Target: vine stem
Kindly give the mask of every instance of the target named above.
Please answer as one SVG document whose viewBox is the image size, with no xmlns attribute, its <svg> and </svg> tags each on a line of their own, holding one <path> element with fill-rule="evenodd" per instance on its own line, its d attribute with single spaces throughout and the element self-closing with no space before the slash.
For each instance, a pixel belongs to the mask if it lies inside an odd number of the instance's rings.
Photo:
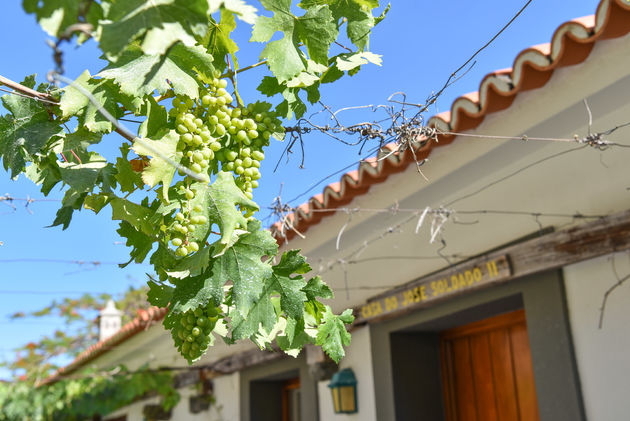
<svg viewBox="0 0 630 421">
<path fill-rule="evenodd" d="M 267 63 L 266 59 L 251 65 L 238 69 L 234 71 L 229 71 L 220 76 L 220 78 L 231 77 L 230 75 L 234 74 L 238 74 L 245 71 L 255 68 Z"/>
<path fill-rule="evenodd" d="M 20 93 L 33 98 L 47 102 L 57 103 L 57 101 L 48 94 L 37 91 L 20 84 L 0 75 L 0 85 L 4 85 Z"/>
</svg>

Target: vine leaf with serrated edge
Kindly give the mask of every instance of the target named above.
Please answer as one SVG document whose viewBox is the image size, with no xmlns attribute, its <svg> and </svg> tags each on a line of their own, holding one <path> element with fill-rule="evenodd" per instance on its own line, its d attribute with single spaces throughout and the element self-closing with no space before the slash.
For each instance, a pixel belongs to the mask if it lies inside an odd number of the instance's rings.
<svg viewBox="0 0 630 421">
<path fill-rule="evenodd" d="M 337 364 L 345 354 L 344 347 L 349 345 L 351 339 L 350 335 L 346 329 L 345 324 L 353 323 L 354 317 L 351 309 L 347 309 L 340 315 L 333 314 L 330 307 L 326 306 L 326 310 L 323 316 L 322 322 L 319 326 L 316 339 L 316 345 L 319 345 Z"/>
<path fill-rule="evenodd" d="M 62 135 L 63 130 L 58 121 L 53 121 L 45 105 L 32 99 L 13 95 L 3 95 L 2 100 L 3 106 L 8 110 L 10 114 L 0 117 L 0 154 L 5 170 L 11 170 L 12 179 L 25 170 L 27 160 L 31 159 L 40 152 L 52 137 Z M 21 83 L 30 88 L 35 87 L 35 76 L 31 75 Z"/>
<path fill-rule="evenodd" d="M 100 133 L 107 132 L 111 132 L 114 128 L 113 124 L 98 111 L 98 107 L 94 104 L 80 91 L 71 84 L 62 90 L 63 94 L 60 101 L 59 106 L 62 112 L 62 117 L 67 119 L 74 116 L 78 116 L 80 125 L 92 132 Z M 119 91 L 111 81 L 99 79 L 93 79 L 86 69 L 73 83 L 79 86 L 90 93 L 99 104 L 103 108 L 116 118 L 121 118 L 123 114 L 122 108 L 117 104 L 120 98 Z"/>
<path fill-rule="evenodd" d="M 175 44 L 164 56 L 143 54 L 139 47 L 133 46 L 124 51 L 116 63 L 112 63 L 96 75 L 103 78 L 112 80 L 119 85 L 122 93 L 131 96 L 141 96 L 150 95 L 156 90 L 159 94 L 165 94 L 171 88 L 176 95 L 184 95 L 194 99 L 199 97 L 200 82 L 207 82 L 211 80 L 214 69 L 213 64 L 213 57 L 201 46 L 187 46 L 180 44 Z"/>
<path fill-rule="evenodd" d="M 267 43 L 261 54 L 261 59 L 267 59 L 268 65 L 273 74 L 281 82 L 288 80 L 306 69 L 306 57 L 299 47 L 300 43 L 304 43 L 310 59 L 321 64 L 327 64 L 329 47 L 337 37 L 338 31 L 331 12 L 327 5 L 320 5 L 308 8 L 303 16 L 299 17 L 292 14 L 290 8 L 292 0 L 263 0 L 262 4 L 266 9 L 275 12 L 272 18 L 260 16 L 255 23 L 250 41 Z M 283 32 L 283 37 L 279 40 L 268 42 L 277 31 Z"/>
<path fill-rule="evenodd" d="M 132 148 L 137 155 L 144 156 L 152 156 L 147 167 L 142 172 L 142 180 L 151 188 L 162 182 L 161 197 L 167 203 L 169 203 L 169 188 L 175 174 L 176 168 L 161 157 L 164 156 L 175 162 L 179 162 L 184 154 L 176 149 L 179 141 L 179 136 L 173 129 L 159 139 L 153 140 L 145 138 L 141 140 L 137 140 L 133 143 Z M 159 151 L 162 156 L 156 156 L 152 150 Z"/>
</svg>

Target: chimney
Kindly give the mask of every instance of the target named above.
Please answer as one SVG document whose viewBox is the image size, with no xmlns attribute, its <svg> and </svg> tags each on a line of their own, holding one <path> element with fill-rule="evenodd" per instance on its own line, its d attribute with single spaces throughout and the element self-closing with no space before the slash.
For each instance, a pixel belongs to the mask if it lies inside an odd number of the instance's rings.
<svg viewBox="0 0 630 421">
<path fill-rule="evenodd" d="M 102 341 L 110 337 L 119 331 L 121 327 L 122 312 L 116 309 L 114 301 L 110 299 L 107 303 L 105 308 L 99 312 L 99 341 Z"/>
</svg>

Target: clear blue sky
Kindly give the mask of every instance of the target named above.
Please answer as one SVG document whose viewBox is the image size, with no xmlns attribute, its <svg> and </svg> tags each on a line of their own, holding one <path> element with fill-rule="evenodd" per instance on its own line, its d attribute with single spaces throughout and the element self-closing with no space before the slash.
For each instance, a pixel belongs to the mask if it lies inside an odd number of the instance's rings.
<svg viewBox="0 0 630 421">
<path fill-rule="evenodd" d="M 35 310 L 74 291 L 119 293 L 131 285 L 138 286 L 145 282 L 148 265 L 133 265 L 121 270 L 114 263 L 128 260 L 128 251 L 116 233 L 117 223 L 110 221 L 111 212 L 105 211 L 96 216 L 86 210 L 76 214 L 69 229 L 44 228 L 53 221 L 58 202 L 34 202 L 25 210 L 23 202 L 17 202 L 14 209 L 0 202 L 0 275 L 0 330 L 3 340 L 0 346 L 0 359 L 12 357 L 11 349 L 54 329 L 56 320 L 25 320 L 10 322 L 5 316 L 18 311 Z M 388 16 L 374 31 L 369 50 L 383 55 L 383 67 L 368 65 L 355 76 L 321 89 L 323 101 L 332 108 L 385 103 L 390 94 L 404 90 L 410 102 L 422 102 L 429 94 L 442 86 L 449 74 L 495 34 L 524 4 L 525 0 L 490 0 L 475 2 L 459 0 L 440 1 L 396 0 Z M 511 66 L 517 53 L 528 46 L 549 41 L 556 27 L 566 20 L 594 13 L 598 2 L 594 0 L 535 0 L 507 31 L 488 49 L 480 54 L 473 69 L 447 91 L 427 116 L 446 110 L 457 96 L 477 89 L 483 76 L 490 71 Z M 261 216 L 269 214 L 265 209 L 283 186 L 283 199 L 288 200 L 301 193 L 314 182 L 360 158 L 357 149 L 341 145 L 327 137 L 313 134 L 305 138 L 305 169 L 299 169 L 299 148 L 288 163 L 282 163 L 275 174 L 273 169 L 284 145 L 278 142 L 271 147 L 262 168 L 263 178 L 254 198 L 262 207 Z M 0 74 L 18 82 L 27 74 L 37 73 L 40 82 L 54 65 L 49 47 L 45 43 L 47 36 L 38 26 L 33 17 L 24 14 L 18 0 L 4 0 L 0 20 Z M 86 68 L 94 75 L 103 67 L 97 50 L 91 40 L 83 48 L 65 48 L 66 75 L 75 79 Z M 0 195 L 7 193 L 16 198 L 43 198 L 37 188 L 27 179 L 11 181 L 7 173 L 0 169 Z M 251 33 L 251 27 L 239 21 L 237 40 L 243 46 L 237 57 L 241 66 L 255 63 L 262 48 L 260 44 L 244 45 Z M 260 99 L 255 87 L 266 69 L 260 68 L 239 75 L 239 91 L 247 103 Z M 80 260 L 105 262 L 101 266 L 30 262 L 24 259 Z M 110 135 L 98 151 L 111 155 L 120 140 Z M 291 205 L 298 205 L 312 195 L 320 192 L 327 183 L 338 181 L 339 176 L 334 176 Z M 55 189 L 48 197 L 59 200 L 63 195 Z"/>
</svg>

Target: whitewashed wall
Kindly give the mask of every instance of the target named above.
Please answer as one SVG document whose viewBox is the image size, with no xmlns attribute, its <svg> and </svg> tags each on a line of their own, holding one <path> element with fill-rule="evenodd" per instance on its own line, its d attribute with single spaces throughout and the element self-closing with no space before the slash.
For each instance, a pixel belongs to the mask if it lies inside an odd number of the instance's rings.
<svg viewBox="0 0 630 421">
<path fill-rule="evenodd" d="M 626 252 L 590 260 L 566 267 L 564 271 L 565 284 L 576 357 L 582 388 L 585 410 L 587 419 L 601 421 L 615 421 L 629 418 L 630 410 L 630 400 L 627 395 L 630 390 L 630 305 L 630 280 L 616 289 L 610 294 L 606 304 L 602 329 L 598 328 L 602 300 L 606 290 L 617 282 L 610 259 L 614 258 L 618 274 L 622 277 L 630 273 L 630 254 Z"/>
<path fill-rule="evenodd" d="M 208 411 L 203 411 L 197 414 L 191 414 L 189 411 L 189 397 L 197 394 L 195 387 L 186 387 L 178 390 L 181 397 L 179 404 L 172 411 L 172 415 L 171 419 L 177 421 L 236 421 L 240 419 L 239 395 L 239 373 L 235 373 L 219 377 L 212 380 L 214 389 L 215 400 Z M 158 397 L 136 402 L 117 411 L 107 416 L 106 419 L 113 419 L 119 416 L 126 415 L 128 421 L 145 421 L 142 412 L 145 405 L 152 404 L 156 404 L 160 401 Z"/>
<path fill-rule="evenodd" d="M 214 392 L 216 401 L 214 405 L 211 409 L 209 419 L 213 421 L 235 421 L 240 419 L 240 406 L 239 402 L 240 390 L 240 377 L 238 372 L 232 374 L 223 376 L 213 379 Z"/>
<path fill-rule="evenodd" d="M 355 414 L 334 414 L 332 398 L 330 390 L 328 387 L 329 381 L 318 382 L 319 406 L 320 421 L 338 420 L 349 421 L 376 421 L 376 400 L 374 394 L 374 381 L 373 377 L 370 333 L 369 326 L 365 326 L 352 332 L 352 337 L 351 344 L 346 350 L 346 355 L 341 361 L 339 365 L 339 369 L 350 368 L 354 371 L 358 383 L 357 390 L 359 411 Z"/>
</svg>

